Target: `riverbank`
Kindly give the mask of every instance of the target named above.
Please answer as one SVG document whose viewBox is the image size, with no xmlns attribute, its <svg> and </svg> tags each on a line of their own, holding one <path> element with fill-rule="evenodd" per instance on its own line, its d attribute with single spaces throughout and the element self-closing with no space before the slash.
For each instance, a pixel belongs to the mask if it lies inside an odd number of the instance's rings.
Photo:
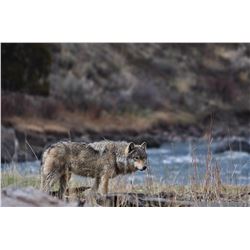
<svg viewBox="0 0 250 250">
<path fill-rule="evenodd" d="M 62 203 L 56 200 L 58 187 L 56 185 L 50 195 L 54 197 L 57 205 L 62 206 L 98 206 L 121 207 L 174 207 L 227 206 L 239 206 L 241 207 L 250 205 L 250 185 L 228 185 L 221 183 L 218 179 L 216 183 L 205 182 L 201 184 L 192 183 L 189 185 L 169 185 L 162 183 L 153 181 L 147 178 L 143 184 L 133 184 L 121 181 L 119 178 L 111 181 L 109 194 L 104 196 L 97 194 L 93 196 L 88 190 L 91 185 L 91 181 L 85 181 L 81 182 L 72 181 L 68 190 L 66 198 L 67 202 Z M 12 205 L 15 204 L 15 199 L 19 201 L 21 199 L 25 201 L 25 196 L 29 196 L 28 201 L 31 200 L 38 206 L 42 206 L 47 205 L 39 202 L 45 194 L 37 191 L 40 185 L 40 179 L 38 175 L 33 175 L 22 176 L 14 171 L 12 172 L 3 172 L 1 185 L 2 189 L 2 206 L 9 205 L 4 202 L 12 198 Z"/>
<path fill-rule="evenodd" d="M 13 117 L 2 120 L 1 133 L 2 137 L 1 144 L 2 148 L 1 155 L 1 162 L 5 163 L 13 161 L 17 162 L 32 161 L 40 159 L 43 151 L 47 146 L 55 142 L 62 140 L 82 141 L 87 143 L 104 139 L 117 141 L 119 140 L 132 141 L 139 144 L 146 141 L 149 148 L 159 148 L 163 143 L 183 141 L 193 141 L 201 139 L 205 139 L 210 132 L 213 139 L 222 141 L 235 136 L 244 140 L 248 141 L 250 137 L 250 131 L 248 126 L 231 127 L 230 129 L 223 129 L 219 126 L 213 128 L 212 131 L 207 128 L 202 129 L 200 126 L 192 124 L 181 125 L 177 123 L 169 124 L 159 120 L 150 126 L 140 127 L 135 124 L 143 123 L 143 119 L 139 121 L 141 118 L 130 117 L 129 126 L 118 125 L 119 117 L 113 118 L 117 125 L 108 127 L 108 121 L 112 125 L 111 117 L 105 118 L 107 121 L 98 121 L 97 124 L 101 123 L 103 128 L 94 125 L 96 119 L 85 119 L 90 122 L 88 126 L 86 123 L 79 122 L 77 126 L 73 127 L 65 122 L 61 122 L 56 120 L 36 119 L 26 117 Z M 122 116 L 122 120 L 127 119 Z"/>
</svg>

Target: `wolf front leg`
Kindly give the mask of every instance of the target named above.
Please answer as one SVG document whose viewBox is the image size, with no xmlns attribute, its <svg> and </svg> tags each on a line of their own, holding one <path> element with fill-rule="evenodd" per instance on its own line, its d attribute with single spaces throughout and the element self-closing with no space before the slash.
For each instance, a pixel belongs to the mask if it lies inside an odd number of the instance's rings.
<svg viewBox="0 0 250 250">
<path fill-rule="evenodd" d="M 94 183 L 91 189 L 91 191 L 96 192 L 97 192 L 100 184 L 100 177 L 98 176 L 97 175 L 94 181 Z"/>
<path fill-rule="evenodd" d="M 102 176 L 101 179 L 101 190 L 100 190 L 102 195 L 104 195 L 108 193 L 109 178 L 109 176 L 110 175 L 106 174 Z"/>
</svg>

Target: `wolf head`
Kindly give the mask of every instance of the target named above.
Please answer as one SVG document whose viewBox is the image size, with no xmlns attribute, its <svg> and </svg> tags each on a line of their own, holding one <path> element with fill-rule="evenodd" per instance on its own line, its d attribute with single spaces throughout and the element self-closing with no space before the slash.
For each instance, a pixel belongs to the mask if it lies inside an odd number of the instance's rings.
<svg viewBox="0 0 250 250">
<path fill-rule="evenodd" d="M 129 164 L 135 171 L 138 170 L 142 171 L 146 169 L 147 169 L 147 161 L 146 146 L 146 142 L 144 142 L 140 145 L 136 145 L 132 142 L 130 142 L 127 147 L 125 152 L 127 157 L 127 160 Z"/>
</svg>

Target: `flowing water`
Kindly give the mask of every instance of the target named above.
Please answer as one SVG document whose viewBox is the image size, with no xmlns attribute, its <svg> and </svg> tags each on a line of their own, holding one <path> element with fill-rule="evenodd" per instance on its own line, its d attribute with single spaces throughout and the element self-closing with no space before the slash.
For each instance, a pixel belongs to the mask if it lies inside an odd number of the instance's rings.
<svg viewBox="0 0 250 250">
<path fill-rule="evenodd" d="M 195 181 L 199 182 L 204 179 L 207 165 L 213 169 L 217 166 L 220 171 L 220 175 L 222 179 L 223 183 L 245 185 L 250 185 L 250 154 L 242 152 L 233 152 L 229 151 L 219 154 L 211 154 L 211 160 L 208 156 L 208 146 L 203 140 L 195 143 L 183 142 L 178 142 L 165 144 L 158 148 L 147 149 L 150 168 L 150 172 L 141 172 L 139 171 L 134 175 L 126 177 L 128 181 L 133 181 L 135 184 L 144 181 L 146 175 L 149 174 L 156 180 L 169 184 L 189 184 L 195 175 Z M 33 162 L 27 162 L 15 164 L 15 169 L 22 175 L 35 175 L 39 174 L 40 162 L 37 161 Z M 13 168 L 13 164 L 2 164 L 1 168 L 4 172 L 8 169 Z M 217 143 L 215 141 L 211 146 L 211 151 L 216 147 Z"/>
<path fill-rule="evenodd" d="M 219 169 L 221 178 L 224 183 L 231 184 L 250 185 L 250 154 L 243 152 L 238 152 L 228 151 L 218 154 L 211 154 L 211 159 L 209 156 L 209 150 L 206 142 L 199 141 L 195 143 L 181 142 L 169 144 L 164 144 L 161 148 L 155 149 L 148 149 L 149 161 L 152 174 L 156 179 L 169 184 L 189 184 L 194 176 L 198 183 L 203 180 L 205 175 L 207 166 L 214 172 L 215 168 Z M 217 146 L 216 142 L 211 144 L 211 152 Z M 137 177 L 141 176 L 140 172 Z"/>
</svg>

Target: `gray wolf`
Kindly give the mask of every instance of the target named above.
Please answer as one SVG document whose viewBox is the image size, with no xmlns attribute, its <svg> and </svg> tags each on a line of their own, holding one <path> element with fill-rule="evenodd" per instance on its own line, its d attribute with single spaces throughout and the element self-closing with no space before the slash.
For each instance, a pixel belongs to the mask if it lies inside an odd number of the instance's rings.
<svg viewBox="0 0 250 250">
<path fill-rule="evenodd" d="M 101 193 L 105 195 L 108 191 L 108 187 L 109 179 L 117 176 L 134 172 L 138 170 L 144 171 L 147 167 L 147 161 L 146 144 L 145 142 L 140 145 L 136 145 L 134 142 L 117 141 L 119 142 L 103 140 L 105 141 L 96 142 L 88 144 L 87 143 L 71 142 L 59 142 L 52 145 L 43 152 L 41 164 L 41 189 L 46 192 L 50 191 L 51 187 L 59 180 L 59 198 L 63 197 L 72 173 L 82 176 L 94 178 L 94 184 L 91 190 L 97 192 L 100 184 L 101 184 Z"/>
</svg>

